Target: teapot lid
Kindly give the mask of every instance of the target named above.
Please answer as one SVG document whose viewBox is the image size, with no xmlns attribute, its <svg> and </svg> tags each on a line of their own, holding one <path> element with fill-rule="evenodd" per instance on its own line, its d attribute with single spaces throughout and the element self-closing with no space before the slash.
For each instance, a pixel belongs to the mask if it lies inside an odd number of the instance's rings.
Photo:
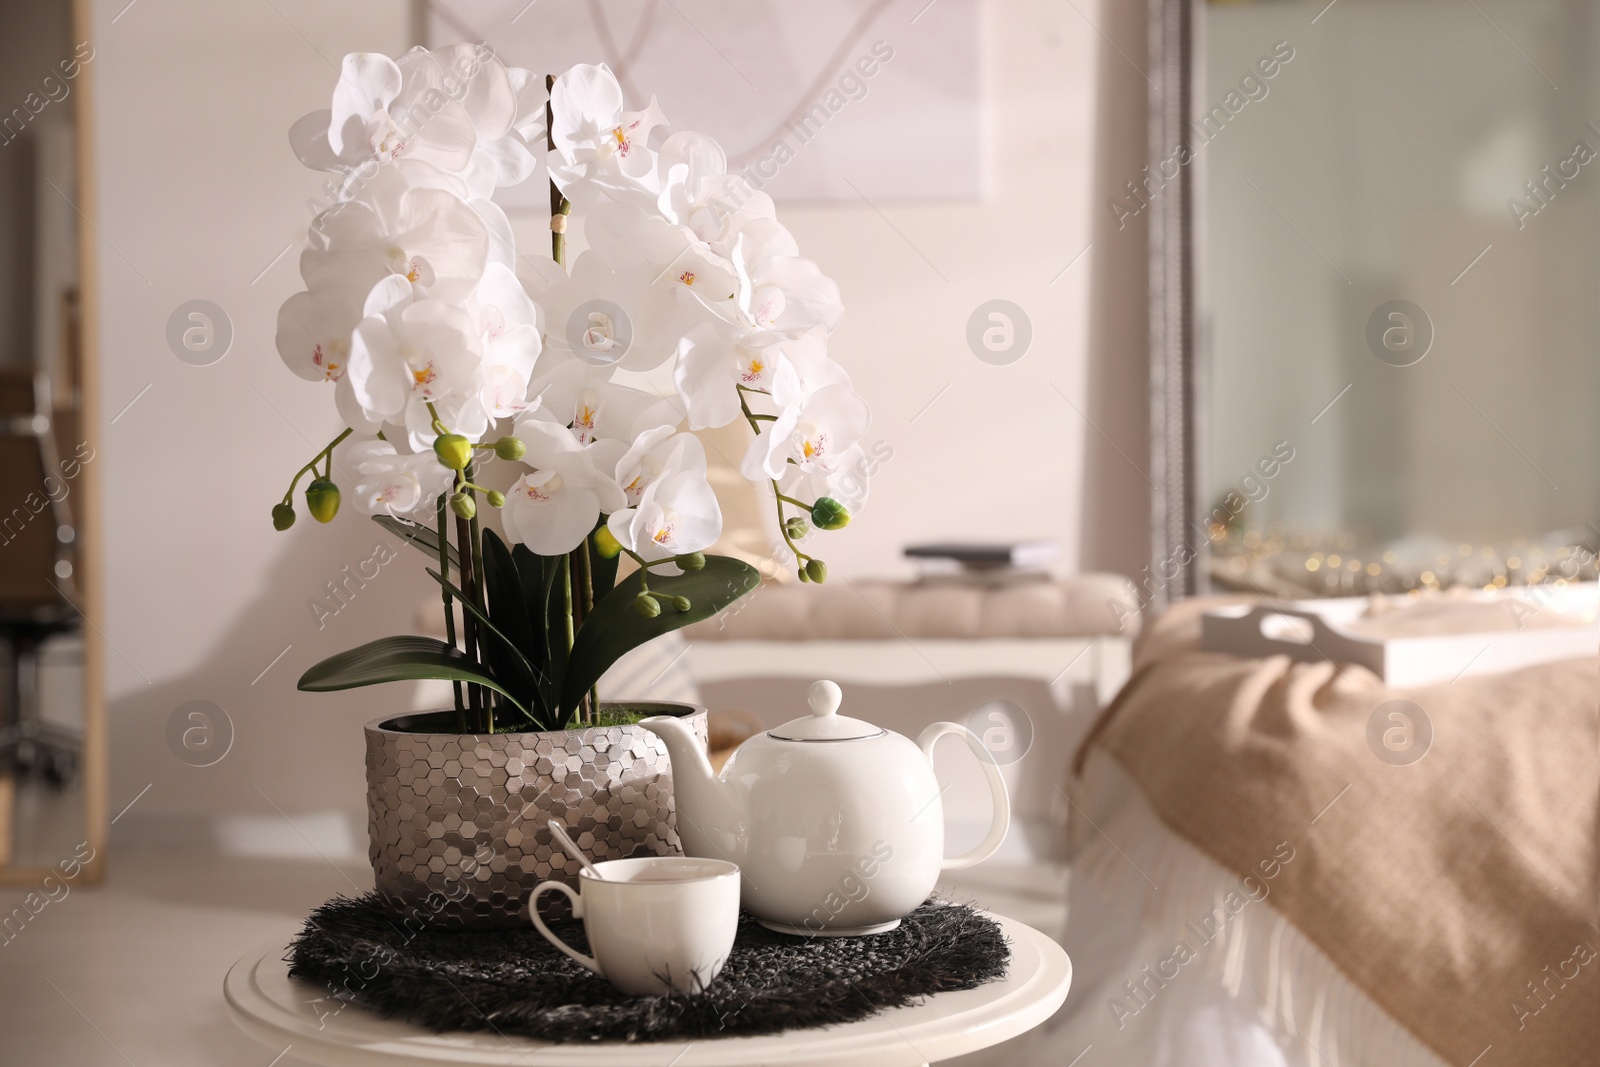
<svg viewBox="0 0 1600 1067">
<path fill-rule="evenodd" d="M 861 720 L 838 715 L 837 710 L 842 700 L 841 688 L 833 681 L 821 680 L 812 684 L 806 696 L 812 713 L 792 720 L 770 731 L 769 736 L 783 740 L 806 741 L 840 741 L 882 736 L 886 730 Z"/>
</svg>

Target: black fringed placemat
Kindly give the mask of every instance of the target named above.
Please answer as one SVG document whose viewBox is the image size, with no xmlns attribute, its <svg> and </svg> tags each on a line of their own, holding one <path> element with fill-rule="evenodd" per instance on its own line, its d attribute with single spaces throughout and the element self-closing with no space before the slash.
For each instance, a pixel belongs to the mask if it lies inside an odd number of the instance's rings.
<svg viewBox="0 0 1600 1067">
<path fill-rule="evenodd" d="M 1004 976 L 1011 953 L 999 926 L 971 906 L 930 899 L 888 933 L 864 937 L 808 938 L 772 933 L 742 914 L 735 945 L 725 969 L 704 993 L 691 996 L 630 997 L 556 951 L 532 928 L 489 931 L 418 930 L 393 917 L 373 894 L 354 899 L 338 897 L 315 910 L 290 948 L 291 976 L 327 985 L 330 994 L 372 1011 L 439 1031 L 494 1031 L 554 1042 L 641 1041 L 761 1034 L 856 1021 L 930 994 L 973 988 Z M 587 948 L 580 923 L 551 924 L 574 947 Z"/>
</svg>

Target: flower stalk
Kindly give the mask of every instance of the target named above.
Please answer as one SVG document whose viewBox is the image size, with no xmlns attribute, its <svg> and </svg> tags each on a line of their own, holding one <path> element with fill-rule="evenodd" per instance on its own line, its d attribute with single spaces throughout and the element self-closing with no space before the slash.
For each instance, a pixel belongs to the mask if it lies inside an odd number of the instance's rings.
<svg viewBox="0 0 1600 1067">
<path fill-rule="evenodd" d="M 472 539 L 469 521 L 458 514 L 455 519 L 458 556 L 460 560 L 459 574 L 461 591 L 473 602 L 477 602 L 476 588 L 477 584 L 476 562 L 472 549 Z M 488 730 L 489 725 L 484 716 L 484 693 L 480 685 L 469 683 L 467 687 L 467 701 L 473 731 Z M 472 613 L 463 611 L 462 623 L 464 652 L 470 660 L 478 661 L 477 625 Z"/>
<path fill-rule="evenodd" d="M 335 447 L 349 437 L 354 431 L 350 428 L 346 428 L 296 472 L 288 489 L 282 499 L 282 504 L 290 504 L 301 478 L 308 473 L 315 474 L 318 463 L 325 460 L 327 473 L 322 476 L 331 480 L 331 454 Z"/>
<path fill-rule="evenodd" d="M 449 524 L 446 498 L 441 494 L 437 503 L 437 536 L 440 573 L 449 576 Z M 452 597 L 447 587 L 441 587 L 445 629 L 448 645 L 455 647 L 457 640 Z M 468 728 L 462 688 L 460 680 L 452 680 L 455 711 L 459 731 L 466 733 Z"/>
</svg>

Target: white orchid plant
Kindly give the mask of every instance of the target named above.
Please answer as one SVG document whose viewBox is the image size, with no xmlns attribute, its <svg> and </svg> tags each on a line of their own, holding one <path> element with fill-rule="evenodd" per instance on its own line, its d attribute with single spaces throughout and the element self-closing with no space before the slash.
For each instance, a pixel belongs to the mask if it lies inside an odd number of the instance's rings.
<svg viewBox="0 0 1600 1067">
<path fill-rule="evenodd" d="M 345 56 L 330 108 L 303 117 L 290 132 L 299 159 L 330 174 L 299 265 L 306 288 L 282 305 L 276 340 L 281 357 L 298 376 L 329 384 L 345 429 L 302 468 L 272 515 L 277 529 L 289 529 L 302 477 L 307 510 L 321 523 L 332 520 L 346 486 L 358 508 L 433 557 L 448 639 L 390 636 L 322 661 L 300 678 L 301 689 L 322 691 L 424 677 L 453 681 L 457 730 L 555 729 L 600 721 L 594 683 L 622 653 L 673 629 L 711 616 L 758 585 L 757 570 L 738 559 L 704 554 L 721 537 L 722 517 L 697 431 L 743 420 L 754 434 L 740 471 L 772 493 L 779 532 L 802 581 L 825 581 L 826 565 L 803 548 L 815 529 L 840 529 L 864 501 L 861 446 L 869 411 L 826 346 L 842 312 L 837 285 L 803 257 L 768 197 L 730 173 L 718 143 L 701 133 L 669 130 L 657 104 L 627 112 L 619 82 L 605 66 L 580 65 L 549 79 L 505 65 L 484 46 Z M 552 256 L 519 257 L 508 218 L 491 198 L 496 189 L 533 179 L 543 161 L 550 185 Z M 675 392 L 663 396 L 612 381 L 618 370 L 649 371 L 671 361 Z M 588 245 L 567 270 L 566 230 L 576 209 Z M 482 504 L 499 509 L 504 539 L 482 524 Z M 618 580 L 623 555 L 637 567 Z"/>
</svg>

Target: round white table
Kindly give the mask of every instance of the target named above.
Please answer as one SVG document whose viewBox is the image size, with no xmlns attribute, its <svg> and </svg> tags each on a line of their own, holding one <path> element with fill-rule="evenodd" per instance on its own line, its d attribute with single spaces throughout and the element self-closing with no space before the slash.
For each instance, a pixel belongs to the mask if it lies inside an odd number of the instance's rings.
<svg viewBox="0 0 1600 1067">
<path fill-rule="evenodd" d="M 998 1044 L 1041 1024 L 1064 1003 L 1073 974 L 1070 959 L 1053 939 L 1019 922 L 993 915 L 1011 944 L 1012 958 L 1006 978 L 971 990 L 937 994 L 909 1007 L 889 1010 L 859 1022 L 772 1035 L 627 1044 L 552 1044 L 487 1032 L 438 1034 L 409 1024 L 388 1020 L 333 999 L 324 985 L 289 978 L 284 946 L 275 943 L 248 954 L 231 967 L 223 986 L 232 1019 L 247 1034 L 275 1051 L 328 1067 L 455 1065 L 462 1067 L 547 1067 L 578 1065 L 621 1067 L 747 1067 L 752 1064 L 917 1067 Z"/>
</svg>

